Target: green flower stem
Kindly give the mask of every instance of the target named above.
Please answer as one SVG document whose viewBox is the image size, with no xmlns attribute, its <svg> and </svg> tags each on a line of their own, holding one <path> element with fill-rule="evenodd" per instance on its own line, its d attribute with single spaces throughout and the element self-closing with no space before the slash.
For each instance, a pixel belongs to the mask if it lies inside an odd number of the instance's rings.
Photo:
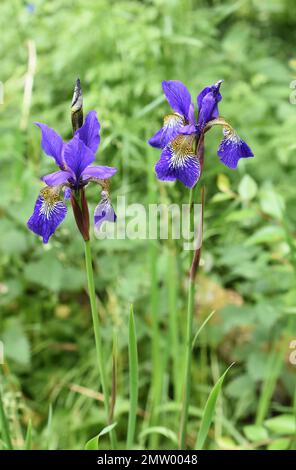
<svg viewBox="0 0 296 470">
<path fill-rule="evenodd" d="M 92 261 L 91 245 L 89 241 L 85 241 L 85 257 L 87 278 L 88 286 L 88 290 L 90 301 L 94 332 L 97 356 L 104 400 L 104 404 L 108 425 L 109 423 L 109 407 L 110 409 L 109 400 L 108 388 L 107 384 L 105 366 L 101 335 L 101 331 L 99 319 L 96 302 L 96 298 L 94 280 Z M 114 428 L 110 432 L 110 437 L 112 449 L 116 449 L 116 438 Z"/>
<path fill-rule="evenodd" d="M 199 247 L 193 254 L 189 277 L 188 286 L 187 309 L 186 338 L 185 349 L 186 347 L 184 384 L 183 393 L 183 402 L 180 425 L 179 444 L 180 449 L 186 449 L 186 437 L 189 405 L 191 386 L 191 373 L 192 351 L 192 330 L 194 311 L 195 282 L 196 272 L 199 265 L 200 249 Z M 191 189 L 189 195 L 189 206 L 190 210 L 189 221 L 189 234 L 193 228 L 194 216 L 194 210 L 191 209 L 194 201 L 194 189 Z M 201 223 L 203 223 L 204 191 L 202 189 L 202 214 Z"/>
<path fill-rule="evenodd" d="M 187 316 L 186 339 L 186 347 L 185 370 L 183 404 L 180 429 L 180 448 L 185 450 L 186 440 L 186 436 L 188 416 L 188 412 L 190 396 L 191 386 L 191 373 L 192 351 L 192 328 L 194 308 L 194 303 L 195 285 L 194 280 L 190 279 L 188 288 L 187 309 Z"/>
</svg>

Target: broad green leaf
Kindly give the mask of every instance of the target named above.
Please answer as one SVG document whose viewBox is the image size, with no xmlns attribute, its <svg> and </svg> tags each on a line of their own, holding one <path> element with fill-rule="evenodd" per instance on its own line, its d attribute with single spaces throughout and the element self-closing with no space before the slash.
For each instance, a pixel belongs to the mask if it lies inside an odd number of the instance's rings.
<svg viewBox="0 0 296 470">
<path fill-rule="evenodd" d="M 249 201 L 255 197 L 256 196 L 258 187 L 256 182 L 255 181 L 252 177 L 248 175 L 244 175 L 239 185 L 238 189 L 240 197 L 245 201 Z"/>
<path fill-rule="evenodd" d="M 282 439 L 277 439 L 268 445 L 267 450 L 285 450 L 289 449 L 291 442 L 291 440 L 287 438 L 280 438 Z"/>
<path fill-rule="evenodd" d="M 272 188 L 264 188 L 260 190 L 260 205 L 263 212 L 277 219 L 282 220 L 283 212 L 285 208 L 284 198 L 279 194 Z"/>
<path fill-rule="evenodd" d="M 245 425 L 243 429 L 246 436 L 250 441 L 254 442 L 268 439 L 268 434 L 267 430 L 263 426 L 257 425 Z"/>
<path fill-rule="evenodd" d="M 283 414 L 284 415 L 279 415 L 275 417 L 268 419 L 264 421 L 265 426 L 271 431 L 277 434 L 295 435 L 296 431 L 295 416 L 291 415 Z"/>
</svg>

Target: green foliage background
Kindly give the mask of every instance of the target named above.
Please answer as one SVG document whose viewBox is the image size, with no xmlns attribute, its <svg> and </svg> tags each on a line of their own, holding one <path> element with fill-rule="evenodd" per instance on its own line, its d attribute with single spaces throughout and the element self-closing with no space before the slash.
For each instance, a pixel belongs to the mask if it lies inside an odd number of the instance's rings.
<svg viewBox="0 0 296 470">
<path fill-rule="evenodd" d="M 217 311 L 198 340 L 193 359 L 193 377 L 188 446 L 192 447 L 199 426 L 200 414 L 212 385 L 232 361 L 237 362 L 227 376 L 207 443 L 208 448 L 287 448 L 294 445 L 295 367 L 289 361 L 290 343 L 295 337 L 296 290 L 295 285 L 296 253 L 295 248 L 296 108 L 290 103 L 290 82 L 296 78 L 296 4 L 291 0 L 250 1 L 186 0 L 117 1 L 99 0 L 35 0 L 35 12 L 30 12 L 22 0 L 6 1 L 0 4 L 0 79 L 4 85 L 4 102 L 0 107 L 0 337 L 5 345 L 6 363 L 2 368 L 2 393 L 16 447 L 22 447 L 26 425 L 33 420 L 33 448 L 80 448 L 105 426 L 102 402 L 97 401 L 99 385 L 83 261 L 83 247 L 71 213 L 47 246 L 26 229 L 26 223 L 40 187 L 39 176 L 55 170 L 52 161 L 41 153 L 39 132 L 32 123 L 37 120 L 56 128 L 66 139 L 71 137 L 70 105 L 74 82 L 79 75 L 83 85 L 85 110 L 96 109 L 102 126 L 102 137 L 97 162 L 118 167 L 119 172 L 113 179 L 112 196 L 126 195 L 128 203 L 170 201 L 186 202 L 187 194 L 181 185 L 166 185 L 153 178 L 153 167 L 159 152 L 148 147 L 146 141 L 158 128 L 168 108 L 161 91 L 161 80 L 180 79 L 187 85 L 194 98 L 204 86 L 223 78 L 220 113 L 227 118 L 252 148 L 256 158 L 241 162 L 236 173 L 221 165 L 216 155 L 221 131 L 213 131 L 207 140 L 204 179 L 206 191 L 205 237 L 194 330 L 213 309 Z M 177 310 L 179 340 L 182 341 L 186 306 L 186 275 L 189 257 L 176 244 L 138 240 L 100 241 L 94 239 L 96 285 L 110 374 L 113 330 L 118 335 L 117 434 L 122 447 L 126 436 L 128 404 L 128 366 L 127 345 L 129 308 L 133 302 L 137 327 L 140 375 L 140 407 L 136 434 L 138 447 L 175 448 L 179 417 L 172 384 L 180 382 L 182 376 L 173 376 L 172 359 L 177 360 L 182 371 L 182 346 L 171 342 L 170 308 Z M 156 307 L 160 322 L 162 395 L 155 424 L 161 426 L 155 442 L 148 439 L 149 417 L 145 411 L 151 380 L 152 309 Z M 37 65 L 29 114 L 25 116 L 24 85 L 28 68 L 28 41 L 37 51 Z M 99 196 L 98 190 L 89 190 L 92 210 Z M 109 443 L 106 435 L 100 444 L 106 448 Z"/>
</svg>

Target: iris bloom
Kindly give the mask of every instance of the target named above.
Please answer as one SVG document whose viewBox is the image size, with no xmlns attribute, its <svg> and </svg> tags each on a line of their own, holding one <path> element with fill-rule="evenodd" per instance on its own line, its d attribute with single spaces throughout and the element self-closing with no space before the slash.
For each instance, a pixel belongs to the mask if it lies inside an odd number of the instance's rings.
<svg viewBox="0 0 296 470">
<path fill-rule="evenodd" d="M 179 81 L 164 81 L 162 85 L 164 93 L 172 109 L 171 113 L 165 116 L 163 127 L 149 140 L 149 144 L 162 150 L 161 156 L 155 167 L 157 176 L 160 180 L 169 181 L 179 180 L 188 187 L 192 188 L 200 178 L 203 164 L 203 141 L 205 133 L 215 125 L 223 125 L 224 137 L 219 146 L 218 153 L 221 162 L 230 168 L 235 169 L 240 158 L 252 157 L 253 153 L 246 143 L 241 139 L 230 125 L 223 119 L 219 117 L 218 104 L 222 98 L 220 91 L 222 80 L 203 89 L 197 98 L 198 114 L 196 119 L 190 94 L 185 85 Z"/>
<path fill-rule="evenodd" d="M 103 189 L 106 185 L 106 180 L 115 174 L 117 169 L 112 167 L 91 165 L 95 159 L 95 154 L 98 148 L 100 141 L 100 125 L 95 111 L 90 111 L 87 115 L 84 124 L 75 133 L 72 139 L 68 143 L 63 142 L 61 136 L 45 124 L 35 123 L 41 129 L 42 135 L 42 147 L 45 153 L 54 159 L 59 170 L 40 179 L 47 185 L 40 192 L 36 201 L 33 213 L 28 222 L 29 229 L 43 238 L 43 242 L 46 244 L 57 228 L 63 221 L 67 212 L 67 207 L 63 199 L 71 198 L 75 199 L 87 184 L 92 181 L 101 185 Z M 100 223 L 104 220 L 110 219 L 104 216 Z M 62 192 L 64 192 L 64 198 L 60 197 Z M 107 197 L 104 192 L 103 199 Z M 98 207 L 102 204 L 101 200 Z"/>
</svg>

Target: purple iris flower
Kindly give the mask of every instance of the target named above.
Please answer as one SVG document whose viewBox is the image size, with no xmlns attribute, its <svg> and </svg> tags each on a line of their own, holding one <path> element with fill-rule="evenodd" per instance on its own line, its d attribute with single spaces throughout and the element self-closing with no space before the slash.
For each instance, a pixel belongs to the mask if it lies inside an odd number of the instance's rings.
<svg viewBox="0 0 296 470">
<path fill-rule="evenodd" d="M 164 81 L 162 85 L 165 95 L 173 110 L 171 114 L 165 116 L 163 127 L 148 141 L 150 145 L 162 149 L 160 159 L 156 164 L 155 169 L 158 179 L 168 181 L 180 180 L 185 186 L 192 188 L 200 178 L 203 164 L 203 158 L 198 152 L 198 142 L 213 125 L 224 125 L 224 137 L 219 147 L 218 154 L 222 163 L 232 169 L 237 168 L 238 159 L 252 157 L 253 153 L 246 143 L 241 139 L 227 122 L 219 119 L 218 103 L 223 99 L 220 92 L 221 80 L 215 84 L 205 87 L 197 97 L 198 117 L 195 121 L 194 109 L 189 92 L 183 83 L 176 81 Z"/>
<path fill-rule="evenodd" d="M 60 170 L 47 175 L 40 179 L 47 185 L 41 191 L 36 201 L 33 213 L 28 222 L 28 228 L 38 235 L 42 236 L 44 243 L 47 243 L 50 237 L 64 220 L 67 212 L 67 207 L 59 195 L 63 189 L 65 199 L 71 198 L 71 192 L 76 194 L 82 189 L 91 181 L 96 182 L 104 186 L 104 180 L 108 179 L 116 173 L 117 169 L 112 167 L 104 166 L 96 166 L 92 164 L 95 159 L 95 154 L 100 142 L 100 125 L 95 111 L 90 111 L 87 115 L 83 126 L 76 131 L 72 139 L 68 143 L 63 142 L 61 136 L 45 124 L 35 123 L 41 129 L 42 135 L 42 147 L 45 153 L 54 159 Z"/>
</svg>

